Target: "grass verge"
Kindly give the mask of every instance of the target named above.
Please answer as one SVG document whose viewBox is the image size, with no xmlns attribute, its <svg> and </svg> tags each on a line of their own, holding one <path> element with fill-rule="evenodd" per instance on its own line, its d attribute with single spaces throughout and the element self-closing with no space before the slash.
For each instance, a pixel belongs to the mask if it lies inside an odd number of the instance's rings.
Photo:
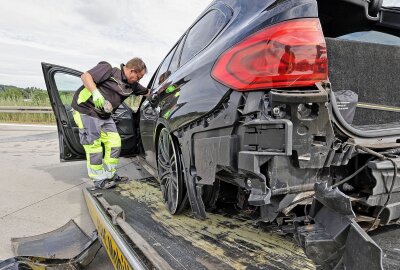
<svg viewBox="0 0 400 270">
<path fill-rule="evenodd" d="M 16 123 L 35 124 L 56 124 L 54 115 L 52 114 L 30 113 L 0 113 L 0 122 L 7 123 Z"/>
</svg>

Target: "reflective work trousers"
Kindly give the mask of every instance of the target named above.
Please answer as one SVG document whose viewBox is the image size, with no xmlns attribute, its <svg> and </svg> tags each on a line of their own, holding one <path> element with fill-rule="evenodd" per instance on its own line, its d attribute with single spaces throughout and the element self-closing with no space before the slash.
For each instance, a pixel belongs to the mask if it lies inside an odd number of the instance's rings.
<svg viewBox="0 0 400 270">
<path fill-rule="evenodd" d="M 74 114 L 74 119 L 79 129 L 79 133 L 80 141 L 84 148 L 86 153 L 88 174 L 91 179 L 96 181 L 108 178 L 109 179 L 113 177 L 115 173 L 121 149 L 121 139 L 117 131 L 116 126 L 112 118 L 104 120 L 89 116 L 75 111 Z M 104 156 L 103 153 L 102 142 L 104 145 Z"/>
</svg>

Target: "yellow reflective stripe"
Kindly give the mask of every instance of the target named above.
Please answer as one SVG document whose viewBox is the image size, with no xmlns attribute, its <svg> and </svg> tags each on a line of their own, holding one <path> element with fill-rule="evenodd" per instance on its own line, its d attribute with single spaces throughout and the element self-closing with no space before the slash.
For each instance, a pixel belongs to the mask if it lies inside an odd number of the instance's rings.
<svg viewBox="0 0 400 270">
<path fill-rule="evenodd" d="M 121 147 L 121 140 L 120 135 L 116 132 L 105 132 L 101 131 L 100 137 L 102 142 L 104 143 L 105 147 L 109 149 L 117 147 Z"/>
<path fill-rule="evenodd" d="M 108 164 L 110 165 L 114 165 L 118 164 L 119 159 L 117 158 L 112 158 L 105 156 L 104 159 L 104 164 L 107 165 L 105 164 L 109 165 Z"/>
<path fill-rule="evenodd" d="M 108 178 L 110 178 L 114 175 L 119 159 L 117 158 L 112 158 L 111 155 L 111 150 L 114 148 L 120 148 L 121 146 L 121 140 L 120 135 L 116 132 L 105 132 L 101 131 L 101 140 L 104 144 L 105 151 L 104 158 L 103 163 L 104 161 L 105 172 Z"/>
<path fill-rule="evenodd" d="M 75 122 L 79 129 L 83 129 L 83 123 L 81 117 L 81 116 L 78 111 L 74 111 L 73 116 Z"/>
<path fill-rule="evenodd" d="M 116 132 L 107 132 L 105 135 L 104 132 L 100 135 L 104 138 L 103 142 L 107 142 L 108 143 L 107 148 L 109 145 L 110 149 L 112 147 L 121 147 L 121 140 L 120 135 Z"/>
<path fill-rule="evenodd" d="M 93 165 L 89 163 L 88 164 L 88 168 L 93 169 L 91 170 L 99 171 L 103 170 L 103 166 L 102 164 L 100 165 Z"/>
<path fill-rule="evenodd" d="M 92 93 L 85 87 L 79 94 L 77 101 L 78 104 L 85 102 L 91 97 Z"/>
<path fill-rule="evenodd" d="M 92 144 L 88 145 L 83 145 L 83 146 L 85 150 L 86 154 L 97 153 L 99 153 L 103 151 L 101 144 L 101 139 L 99 138 L 100 139 L 96 139 Z"/>
</svg>

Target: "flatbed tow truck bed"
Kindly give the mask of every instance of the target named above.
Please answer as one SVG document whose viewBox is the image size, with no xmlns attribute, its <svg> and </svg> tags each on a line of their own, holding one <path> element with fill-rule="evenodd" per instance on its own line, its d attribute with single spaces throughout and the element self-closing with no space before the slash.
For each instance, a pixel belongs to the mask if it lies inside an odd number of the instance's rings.
<svg viewBox="0 0 400 270">
<path fill-rule="evenodd" d="M 142 178 L 138 175 L 135 180 L 120 184 L 116 189 L 91 191 L 86 189 L 84 193 L 90 214 L 96 226 L 98 234 L 116 269 L 315 269 L 314 264 L 305 255 L 302 249 L 295 244 L 290 236 L 283 236 L 254 226 L 252 221 L 243 217 L 209 213 L 206 221 L 200 221 L 193 218 L 189 211 L 177 216 L 170 215 L 163 205 L 161 191 L 156 181 L 148 177 Z M 145 171 L 137 163 L 137 172 Z"/>
<path fill-rule="evenodd" d="M 208 213 L 206 220 L 202 221 L 194 219 L 189 210 L 180 215 L 172 216 L 166 209 L 163 203 L 160 188 L 156 180 L 149 175 L 137 161 L 133 161 L 129 166 L 135 166 L 134 175 L 129 175 L 133 180 L 120 184 L 116 189 L 91 191 L 85 188 L 84 194 L 91 217 L 95 224 L 98 235 L 116 269 L 252 269 L 316 269 L 314 263 L 305 255 L 303 250 L 295 243 L 291 235 L 283 236 L 277 228 L 269 228 L 265 226 L 255 226 L 255 222 L 247 217 L 239 215 L 231 215 L 226 212 Z M 383 252 L 383 269 L 400 269 L 399 257 L 400 253 L 400 224 L 381 227 L 369 234 L 381 248 Z"/>
</svg>

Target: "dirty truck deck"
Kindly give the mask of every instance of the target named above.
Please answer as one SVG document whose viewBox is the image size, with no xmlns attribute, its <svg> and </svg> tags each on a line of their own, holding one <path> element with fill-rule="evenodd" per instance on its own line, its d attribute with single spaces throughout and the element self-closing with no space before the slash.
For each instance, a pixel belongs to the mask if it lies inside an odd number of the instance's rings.
<svg viewBox="0 0 400 270">
<path fill-rule="evenodd" d="M 117 188 L 109 190 L 84 191 L 85 198 L 92 218 L 96 226 L 99 235 L 116 269 L 315 269 L 313 262 L 307 258 L 302 249 L 296 245 L 291 236 L 285 236 L 278 234 L 276 230 L 255 226 L 253 221 L 247 217 L 239 215 L 231 215 L 226 212 L 208 213 L 208 218 L 204 221 L 195 220 L 189 211 L 177 216 L 172 216 L 166 209 L 162 201 L 162 195 L 158 183 L 135 161 L 129 165 L 135 166 L 135 174 L 129 182 L 120 184 Z M 383 264 L 385 269 L 400 269 L 399 257 L 400 253 L 400 225 L 392 225 L 373 232 L 371 236 L 380 246 L 384 252 Z"/>
<path fill-rule="evenodd" d="M 314 265 L 305 255 L 302 249 L 295 244 L 290 237 L 281 236 L 273 232 L 268 232 L 263 229 L 253 226 L 253 221 L 240 216 L 231 217 L 227 214 L 209 213 L 207 220 L 203 221 L 196 220 L 191 216 L 190 211 L 178 216 L 171 216 L 163 205 L 161 191 L 155 180 L 148 177 L 141 178 L 139 174 L 136 179 L 120 185 L 116 189 L 100 191 L 84 191 L 89 210 L 105 247 L 116 269 L 141 269 L 151 268 L 178 269 L 315 269 Z M 116 205 L 123 209 L 125 222 L 121 227 L 129 227 L 125 231 L 118 225 L 114 225 L 111 216 L 105 212 L 105 208 L 114 208 L 114 213 L 120 211 L 113 206 Z M 115 214 L 114 223 L 118 219 Z M 123 221 L 120 214 L 119 222 Z M 141 172 L 140 165 L 136 165 Z M 145 250 L 145 255 L 140 249 Z"/>
</svg>

